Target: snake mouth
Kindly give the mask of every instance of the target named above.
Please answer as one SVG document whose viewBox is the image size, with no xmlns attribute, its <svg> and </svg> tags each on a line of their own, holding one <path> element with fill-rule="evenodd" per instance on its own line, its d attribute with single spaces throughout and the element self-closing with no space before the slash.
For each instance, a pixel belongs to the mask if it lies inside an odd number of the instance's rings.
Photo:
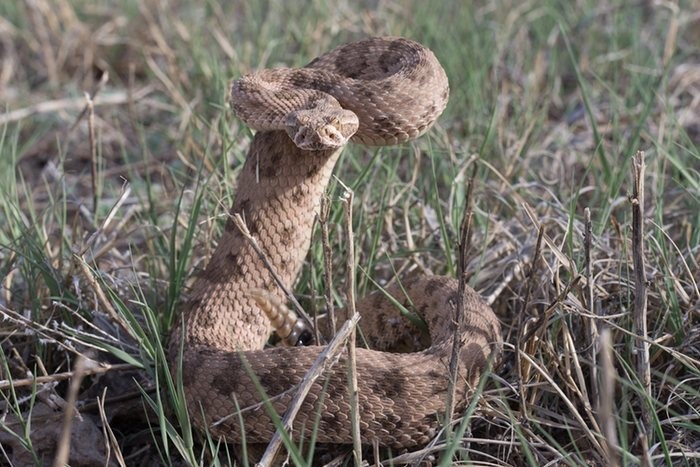
<svg viewBox="0 0 700 467">
<path fill-rule="evenodd" d="M 349 140 L 356 132 L 359 126 L 359 120 L 356 114 L 348 110 L 329 106 L 327 102 L 322 102 L 312 107 L 291 112 L 285 117 L 284 125 L 288 134 L 296 146 L 303 150 L 333 150 L 338 149 L 347 144 Z"/>
<path fill-rule="evenodd" d="M 323 128 L 316 129 L 305 126 L 301 126 L 295 129 L 288 129 L 288 133 L 296 146 L 303 150 L 320 150 L 337 149 L 347 144 L 348 140 L 338 129 L 331 125 L 325 125 Z"/>
</svg>

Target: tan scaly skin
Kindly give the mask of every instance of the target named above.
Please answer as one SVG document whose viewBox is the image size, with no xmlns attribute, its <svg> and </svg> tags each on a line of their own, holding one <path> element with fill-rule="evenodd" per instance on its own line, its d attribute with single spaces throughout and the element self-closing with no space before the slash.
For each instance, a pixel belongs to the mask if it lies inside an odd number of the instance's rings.
<svg viewBox="0 0 700 467">
<path fill-rule="evenodd" d="M 372 38 L 338 47 L 301 69 L 267 70 L 238 79 L 232 86 L 231 105 L 238 116 L 257 131 L 240 176 L 231 214 L 240 214 L 286 286 L 293 285 L 309 246 L 312 224 L 335 163 L 349 137 L 356 142 L 373 145 L 402 143 L 423 134 L 443 111 L 450 91 L 445 73 L 432 52 L 414 42 L 399 38 Z M 267 293 L 285 300 L 264 264 L 230 220 L 205 272 L 197 278 L 182 311 L 182 324 L 173 329 L 169 354 L 171 369 L 176 378 L 181 354 L 182 377 L 188 409 L 194 425 L 235 444 L 242 440 L 237 405 L 241 407 L 247 442 L 259 443 L 269 441 L 275 429 L 260 403 L 261 397 L 241 361 L 246 361 L 282 416 L 296 387 L 322 350 L 321 346 L 264 348 L 272 327 L 249 292 Z M 419 340 L 415 331 L 381 292 L 358 301 L 363 333 L 375 350 L 357 349 L 357 366 L 362 442 L 397 447 L 424 445 L 435 435 L 444 414 L 458 282 L 438 275 L 410 279 L 387 290 L 396 300 L 422 317 L 428 325 L 432 345 L 420 352 L 399 354 L 386 351 Z M 327 393 L 322 397 L 324 377 L 315 382 L 294 423 L 293 438 L 311 435 L 318 412 L 317 442 L 351 444 L 350 411 L 344 354 L 328 375 Z M 466 288 L 460 365 L 456 379 L 458 408 L 468 403 L 468 394 L 500 341 L 500 325 L 493 312 L 472 289 Z"/>
</svg>

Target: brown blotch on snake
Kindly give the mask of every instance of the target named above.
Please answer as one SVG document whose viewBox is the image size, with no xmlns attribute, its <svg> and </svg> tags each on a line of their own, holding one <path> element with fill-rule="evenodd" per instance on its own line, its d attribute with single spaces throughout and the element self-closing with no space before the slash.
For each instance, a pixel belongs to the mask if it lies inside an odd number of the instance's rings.
<svg viewBox="0 0 700 467">
<path fill-rule="evenodd" d="M 401 144 L 424 133 L 445 108 L 449 91 L 446 74 L 431 51 L 408 39 L 379 37 L 344 45 L 315 59 L 306 68 L 266 70 L 236 80 L 231 87 L 231 104 L 238 117 L 257 130 L 240 176 L 231 215 L 240 214 L 284 283 L 293 286 L 309 246 L 312 226 L 335 163 L 348 140 L 369 145 Z M 175 378 L 181 366 L 185 397 L 193 425 L 231 442 L 241 442 L 239 418 L 244 422 L 247 442 L 268 442 L 276 429 L 260 404 L 261 397 L 246 367 L 256 376 L 280 416 L 285 412 L 296 386 L 324 348 L 317 346 L 264 348 L 272 328 L 248 291 L 258 289 L 285 300 L 264 264 L 236 227 L 229 223 L 206 269 L 195 281 L 190 292 L 194 300 L 186 302 L 170 338 L 169 361 Z M 456 280 L 434 276 L 412 279 L 386 289 L 397 302 L 409 304 L 428 325 L 431 343 L 425 350 L 403 354 L 357 348 L 357 368 L 362 442 L 397 447 L 424 445 L 436 434 L 445 406 L 448 370 L 454 327 Z M 315 382 L 294 423 L 292 437 L 309 436 L 316 422 L 317 406 L 323 400 L 316 435 L 320 443 L 352 443 L 345 354 L 341 354 L 339 362 Z M 465 406 L 468 394 L 500 341 L 500 325 L 493 312 L 471 288 L 465 290 L 463 315 L 467 325 L 459 337 L 464 342 L 455 379 L 458 409 Z M 402 342 L 418 342 L 400 312 L 381 294 L 358 300 L 363 335 L 380 349 L 392 348 Z M 338 310 L 339 320 L 347 318 L 347 310 Z M 321 394 L 327 380 L 327 394 Z"/>
</svg>

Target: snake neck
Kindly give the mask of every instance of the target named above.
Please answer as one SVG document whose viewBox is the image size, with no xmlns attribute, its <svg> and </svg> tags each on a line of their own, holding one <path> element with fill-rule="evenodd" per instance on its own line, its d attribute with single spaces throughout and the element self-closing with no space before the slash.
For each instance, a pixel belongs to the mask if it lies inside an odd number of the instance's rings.
<svg viewBox="0 0 700 467">
<path fill-rule="evenodd" d="M 222 238 L 205 270 L 194 282 L 188 300 L 182 308 L 182 322 L 185 327 L 175 326 L 171 341 L 171 349 L 180 347 L 175 344 L 182 341 L 186 346 L 200 346 L 235 351 L 262 349 L 271 331 L 269 321 L 248 294 L 249 289 L 257 288 L 266 290 L 284 299 L 269 270 L 232 220 L 233 215 L 240 214 L 273 268 L 287 287 L 291 288 L 297 276 L 309 246 L 314 219 L 334 166 L 342 149 L 322 151 L 303 151 L 296 147 L 284 131 L 269 131 L 256 133 L 239 179 L 237 191 Z"/>
</svg>

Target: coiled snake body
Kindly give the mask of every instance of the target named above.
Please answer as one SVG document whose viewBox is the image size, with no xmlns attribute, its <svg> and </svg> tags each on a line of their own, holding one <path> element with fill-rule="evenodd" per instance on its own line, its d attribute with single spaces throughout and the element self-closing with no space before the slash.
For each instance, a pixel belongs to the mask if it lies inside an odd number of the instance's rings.
<svg viewBox="0 0 700 467">
<path fill-rule="evenodd" d="M 347 139 L 371 145 L 402 143 L 425 132 L 445 108 L 449 93 L 446 75 L 432 52 L 410 40 L 399 38 L 372 38 L 335 48 L 299 70 L 268 70 L 244 77 L 232 85 L 231 104 L 238 116 L 257 131 L 239 179 L 231 214 L 240 214 L 282 280 L 290 287 L 296 278 L 309 245 L 313 221 L 335 163 Z M 246 361 L 279 414 L 283 415 L 296 387 L 322 350 L 321 346 L 263 348 L 272 328 L 247 291 L 258 288 L 284 299 L 267 268 L 231 220 L 205 271 L 197 278 L 183 308 L 181 322 L 172 330 L 169 356 L 172 373 L 181 375 L 192 423 L 230 442 L 241 442 L 241 417 L 247 442 L 266 442 L 276 431 L 260 401 L 261 396 L 242 361 Z M 357 303 L 363 335 L 376 346 L 374 350 L 357 348 L 358 397 L 362 442 L 398 447 L 426 444 L 434 435 L 444 413 L 457 298 L 457 281 L 439 276 L 416 277 L 386 290 L 396 300 L 417 313 L 428 325 L 432 344 L 424 351 L 400 354 L 384 351 L 413 338 L 413 329 L 383 293 L 373 294 Z M 293 437 L 308 437 L 318 422 L 317 441 L 324 443 L 352 443 L 345 355 L 328 373 L 315 382 L 294 422 Z M 500 327 L 495 315 L 473 290 L 467 288 L 464 301 L 461 356 L 456 382 L 458 407 L 465 404 L 467 391 L 474 384 L 500 338 Z"/>
</svg>

